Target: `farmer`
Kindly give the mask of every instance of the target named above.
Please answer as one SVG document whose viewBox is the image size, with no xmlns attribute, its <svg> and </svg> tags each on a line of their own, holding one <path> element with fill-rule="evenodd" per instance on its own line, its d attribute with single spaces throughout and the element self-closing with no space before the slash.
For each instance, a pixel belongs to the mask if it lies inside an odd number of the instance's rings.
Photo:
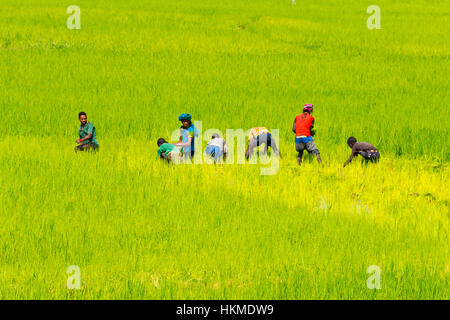
<svg viewBox="0 0 450 320">
<path fill-rule="evenodd" d="M 196 127 L 192 124 L 191 120 L 192 116 L 186 113 L 183 113 L 177 118 L 182 122 L 180 140 L 176 145 L 178 147 L 182 147 L 182 152 L 184 157 L 189 158 L 189 159 L 194 156 L 195 148 L 195 137 L 198 137 L 199 132 Z"/>
<path fill-rule="evenodd" d="M 379 151 L 372 145 L 370 143 L 364 142 L 357 142 L 356 138 L 352 137 L 350 137 L 347 141 L 348 146 L 352 149 L 352 152 L 348 160 L 344 163 L 344 167 L 349 163 L 352 161 L 353 157 L 358 156 L 358 154 L 362 156 L 365 161 L 365 163 L 371 162 L 376 163 L 379 161 L 380 155 Z"/>
<path fill-rule="evenodd" d="M 282 157 L 271 134 L 266 127 L 255 127 L 250 130 L 249 137 L 249 144 L 245 153 L 246 160 L 252 156 L 254 149 L 262 144 L 265 144 L 264 154 L 266 154 L 269 146 L 278 156 Z"/>
<path fill-rule="evenodd" d="M 168 143 L 164 138 L 160 138 L 157 142 L 158 147 L 157 156 L 162 160 L 170 161 L 176 164 L 178 164 L 182 162 L 182 156 L 179 149 L 173 144 Z"/>
<path fill-rule="evenodd" d="M 75 147 L 75 151 L 80 151 L 97 150 L 99 146 L 96 137 L 95 127 L 92 123 L 87 121 L 87 117 L 85 112 L 80 112 L 78 116 L 81 124 L 79 128 L 78 132 L 80 139 L 76 140 L 77 146 Z"/>
<path fill-rule="evenodd" d="M 316 157 L 319 164 L 322 162 L 319 151 L 315 144 L 312 136 L 315 133 L 313 129 L 314 125 L 315 118 L 311 114 L 313 111 L 313 104 L 305 104 L 303 109 L 303 113 L 299 115 L 298 114 L 294 120 L 293 127 L 292 131 L 295 133 L 295 146 L 298 153 L 297 159 L 298 165 L 301 165 L 303 153 L 306 148 L 309 154 L 315 153 Z"/>
<path fill-rule="evenodd" d="M 226 157 L 228 152 L 227 145 L 225 139 L 221 137 L 216 133 L 214 133 L 211 139 L 208 143 L 205 149 L 205 154 L 212 158 L 213 159 L 215 163 L 219 162 L 221 157 L 223 156 L 223 160 L 226 160 Z"/>
</svg>

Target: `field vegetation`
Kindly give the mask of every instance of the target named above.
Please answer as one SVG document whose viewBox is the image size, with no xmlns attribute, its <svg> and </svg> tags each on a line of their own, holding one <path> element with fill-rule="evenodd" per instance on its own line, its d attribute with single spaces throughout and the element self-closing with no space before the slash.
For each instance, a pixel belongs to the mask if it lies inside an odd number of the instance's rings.
<svg viewBox="0 0 450 320">
<path fill-rule="evenodd" d="M 366 25 L 368 1 L 296 1 L 236 1 L 155 1 L 75 1 L 81 9 L 81 30 L 68 30 L 66 6 L 53 0 L 0 1 L 0 102 L 2 125 L 0 141 L 0 299 L 449 299 L 449 96 L 448 70 L 450 5 L 439 1 L 379 1 L 382 30 L 369 30 Z M 156 139 L 167 138 L 180 124 L 176 117 L 187 111 L 207 129 L 248 129 L 256 125 L 279 130 L 280 162 L 277 175 L 261 176 L 261 165 L 166 165 L 156 159 Z M 324 162 L 323 168 L 313 161 L 297 167 L 292 122 L 306 102 L 313 103 L 316 120 L 316 142 Z M 97 154 L 74 153 L 79 111 L 85 111 L 96 127 L 100 150 Z M 341 166 L 351 153 L 345 141 L 351 135 L 375 145 L 381 151 L 381 163 L 364 167 L 357 158 L 346 169 Z M 81 290 L 68 290 L 66 268 L 76 264 L 81 269 Z M 371 264 L 381 269 L 381 289 L 371 291 L 366 284 Z"/>
</svg>

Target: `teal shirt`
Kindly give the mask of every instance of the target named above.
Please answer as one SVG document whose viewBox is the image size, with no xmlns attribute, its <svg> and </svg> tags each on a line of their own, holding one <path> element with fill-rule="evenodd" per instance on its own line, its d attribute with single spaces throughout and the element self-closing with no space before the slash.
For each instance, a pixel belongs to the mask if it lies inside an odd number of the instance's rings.
<svg viewBox="0 0 450 320">
<path fill-rule="evenodd" d="M 160 158 L 162 153 L 164 153 L 167 157 L 171 152 L 175 152 L 179 153 L 179 149 L 173 144 L 167 143 L 163 143 L 159 148 L 157 152 L 157 157 Z"/>
<path fill-rule="evenodd" d="M 87 136 L 89 133 L 93 136 L 89 139 L 83 141 L 82 143 L 85 144 L 92 143 L 98 146 L 98 143 L 96 137 L 95 128 L 93 124 L 89 122 L 87 122 L 84 126 L 80 126 L 78 131 L 80 139 L 81 139 Z"/>
<path fill-rule="evenodd" d="M 195 137 L 198 137 L 199 133 L 198 129 L 197 129 L 192 123 L 190 127 L 186 129 L 185 130 L 183 126 L 180 127 L 181 131 L 181 140 L 184 144 L 185 143 L 187 142 L 189 137 L 192 137 L 191 144 L 192 145 L 183 147 L 182 148 L 183 153 L 188 154 L 195 151 L 194 149 L 195 147 Z"/>
</svg>

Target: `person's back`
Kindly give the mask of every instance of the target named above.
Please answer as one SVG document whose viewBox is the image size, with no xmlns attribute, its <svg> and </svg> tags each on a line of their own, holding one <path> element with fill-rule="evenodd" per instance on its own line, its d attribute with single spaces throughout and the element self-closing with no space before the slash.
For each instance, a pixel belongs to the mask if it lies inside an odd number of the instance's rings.
<svg viewBox="0 0 450 320">
<path fill-rule="evenodd" d="M 303 113 L 298 115 L 295 117 L 292 130 L 295 134 L 295 147 L 298 154 L 297 158 L 297 162 L 300 166 L 302 162 L 303 153 L 306 148 L 309 154 L 315 154 L 318 162 L 320 163 L 322 162 L 319 151 L 316 145 L 312 136 L 313 134 L 312 130 L 314 127 L 315 118 L 311 114 L 313 111 L 313 104 L 308 103 L 303 106 Z"/>
<path fill-rule="evenodd" d="M 225 140 L 221 137 L 211 139 L 208 143 L 207 146 L 216 146 L 218 147 L 223 151 L 225 147 L 226 149 L 226 144 Z"/>
<path fill-rule="evenodd" d="M 213 134 L 212 138 L 211 139 L 208 143 L 205 149 L 205 153 L 211 157 L 217 162 L 222 155 L 225 159 L 228 152 L 227 147 L 227 145 L 225 139 L 221 137 L 217 134 Z"/>
<path fill-rule="evenodd" d="M 168 143 L 163 143 L 163 144 L 159 146 L 157 153 L 158 157 L 159 157 L 164 153 L 165 155 L 169 155 L 169 153 L 174 152 L 179 152 L 179 150 L 174 144 Z"/>
<path fill-rule="evenodd" d="M 313 127 L 314 121 L 314 117 L 307 112 L 304 112 L 304 113 L 297 115 L 294 121 L 294 128 L 296 136 L 297 137 L 307 137 L 311 136 L 311 127 Z"/>
<path fill-rule="evenodd" d="M 269 131 L 266 127 L 254 127 L 250 129 L 248 140 L 249 138 L 249 144 L 245 153 L 245 157 L 248 159 L 253 154 L 253 150 L 258 147 L 262 144 L 265 144 L 264 150 L 264 154 L 267 154 L 268 148 L 269 146 L 278 156 L 282 156 L 281 155 L 277 147 L 274 139 Z"/>
<path fill-rule="evenodd" d="M 264 127 L 254 127 L 253 129 L 252 127 L 249 133 L 249 143 L 250 143 L 260 135 L 263 134 L 268 134 L 270 133 L 268 129 Z"/>
<path fill-rule="evenodd" d="M 352 151 L 356 152 L 365 151 L 369 151 L 373 150 L 374 151 L 378 149 L 373 146 L 373 145 L 367 142 L 357 142 L 353 145 L 352 150 Z"/>
</svg>

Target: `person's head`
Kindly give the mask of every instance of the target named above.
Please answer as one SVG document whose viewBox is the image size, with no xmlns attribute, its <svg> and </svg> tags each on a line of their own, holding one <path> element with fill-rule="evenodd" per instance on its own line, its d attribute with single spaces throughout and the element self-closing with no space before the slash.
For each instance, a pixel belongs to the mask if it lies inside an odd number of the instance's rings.
<svg viewBox="0 0 450 320">
<path fill-rule="evenodd" d="M 169 143 L 163 138 L 159 138 L 157 142 L 158 147 L 165 143 Z"/>
<path fill-rule="evenodd" d="M 184 113 L 178 117 L 179 121 L 181 121 L 184 129 L 185 129 L 189 128 L 191 124 L 191 120 L 192 116 L 190 114 Z"/>
<path fill-rule="evenodd" d="M 357 142 L 356 138 L 352 137 L 349 137 L 347 141 L 348 146 L 349 146 L 351 149 L 356 142 Z"/>
<path fill-rule="evenodd" d="M 83 126 L 84 125 L 87 123 L 87 116 L 85 112 L 80 112 L 78 116 L 79 118 L 79 120 Z"/>
<path fill-rule="evenodd" d="M 305 104 L 303 108 L 303 112 L 305 112 L 309 114 L 313 112 L 313 105 L 309 103 L 308 103 L 306 104 Z"/>
<path fill-rule="evenodd" d="M 215 133 L 212 135 L 212 139 L 219 138 L 219 134 Z"/>
</svg>

